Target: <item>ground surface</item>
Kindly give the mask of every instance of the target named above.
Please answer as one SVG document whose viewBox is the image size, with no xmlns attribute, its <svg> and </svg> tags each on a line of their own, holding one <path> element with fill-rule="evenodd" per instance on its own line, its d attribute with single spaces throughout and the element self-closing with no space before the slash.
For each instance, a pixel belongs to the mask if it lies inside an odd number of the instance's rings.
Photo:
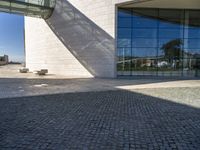
<svg viewBox="0 0 200 150">
<path fill-rule="evenodd" d="M 116 80 L 112 79 L 52 79 L 36 77 L 32 79 L 23 77 L 17 73 L 12 77 L 8 70 L 9 77 L 4 73 L 0 78 L 0 149 L 53 149 L 57 150 L 68 149 L 101 149 L 105 150 L 120 149 L 178 149 L 182 150 L 199 149 L 200 144 L 200 80 L 155 80 L 146 79 L 128 80 L 120 79 Z"/>
<path fill-rule="evenodd" d="M 200 87 L 200 80 L 195 79 L 191 80 L 164 79 L 136 79 L 132 80 L 128 79 L 93 79 L 89 78 L 81 79 L 72 79 L 65 77 L 54 75 L 39 76 L 32 73 L 23 74 L 18 72 L 18 69 L 22 66 L 18 65 L 10 65 L 6 66 L 0 66 L 0 98 L 15 97 L 31 96 L 42 95 L 53 94 L 64 93 L 85 92 L 98 91 L 117 90 L 121 89 L 126 90 L 131 90 L 144 89 L 153 89 L 148 92 L 148 94 L 154 93 L 155 95 L 154 89 L 164 88 L 181 87 L 188 87 L 193 88 Z M 170 96 L 172 93 L 167 94 Z M 176 98 L 176 95 L 172 96 Z M 180 97 L 180 94 L 177 96 Z"/>
<path fill-rule="evenodd" d="M 1 149 L 74 149 L 124 149 L 176 149 L 187 150 L 192 149 L 197 150 L 200 146 L 200 109 L 174 102 L 129 91 L 103 91 L 99 92 L 92 92 L 78 93 L 51 95 L 5 99 L 0 99 L 0 145 Z"/>
<path fill-rule="evenodd" d="M 63 78 L 61 79 L 66 78 L 70 78 L 66 76 L 57 75 L 53 74 L 48 74 L 45 76 L 39 76 L 30 71 L 29 73 L 19 73 L 19 69 L 23 68 L 24 65 L 20 64 L 10 64 L 8 65 L 0 66 L 0 78 L 19 78 L 34 79 L 40 78 L 43 79 L 52 79 L 52 78 L 54 79 L 59 78 L 59 79 Z"/>
</svg>

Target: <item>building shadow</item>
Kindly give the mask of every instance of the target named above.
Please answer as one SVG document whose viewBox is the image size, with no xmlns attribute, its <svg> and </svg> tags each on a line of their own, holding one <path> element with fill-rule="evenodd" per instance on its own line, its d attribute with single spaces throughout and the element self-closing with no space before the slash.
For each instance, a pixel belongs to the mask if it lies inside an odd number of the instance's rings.
<svg viewBox="0 0 200 150">
<path fill-rule="evenodd" d="M 18 147 L 24 149 L 30 148 L 47 149 L 121 149 L 199 149 L 200 145 L 200 109 L 162 99 L 128 91 L 120 91 L 93 92 L 49 95 L 15 98 L 6 98 L 0 100 L 0 149 Z"/>
<path fill-rule="evenodd" d="M 146 78 L 124 79 L 125 78 L 119 79 L 100 79 L 90 78 L 68 79 L 53 79 L 45 78 L 45 75 L 44 77 L 40 77 L 28 79 L 22 78 L 0 78 L 0 100 L 1 98 L 12 97 L 20 97 L 29 96 L 44 95 L 49 94 L 49 95 L 58 93 L 62 94 L 63 93 L 76 93 L 80 92 L 101 91 L 114 90 L 125 89 L 129 90 L 134 89 L 152 88 L 173 87 L 185 87 L 189 85 L 187 84 L 191 84 L 195 83 L 195 85 L 190 87 L 194 87 L 198 85 L 195 82 L 198 80 L 192 80 L 186 79 L 188 80 L 174 79 L 150 79 Z M 181 84 L 180 86 L 176 84 Z"/>
<path fill-rule="evenodd" d="M 55 34 L 66 47 L 75 57 L 93 76 L 98 77 L 103 77 L 101 76 L 110 77 L 114 77 L 115 65 L 115 56 L 114 39 L 106 32 L 83 14 L 67 1 L 65 0 L 60 0 L 56 2 L 56 7 L 52 16 L 46 21 L 49 26 Z"/>
</svg>

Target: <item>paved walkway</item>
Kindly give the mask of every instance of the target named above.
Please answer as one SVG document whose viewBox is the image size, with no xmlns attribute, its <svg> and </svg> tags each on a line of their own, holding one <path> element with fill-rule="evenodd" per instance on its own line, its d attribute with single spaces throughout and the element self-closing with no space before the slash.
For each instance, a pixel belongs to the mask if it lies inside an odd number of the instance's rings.
<svg viewBox="0 0 200 150">
<path fill-rule="evenodd" d="M 0 76 L 0 149 L 51 149 L 55 150 L 70 149 L 93 149 L 111 150 L 114 149 L 164 149 L 198 150 L 200 145 L 200 80 L 161 80 L 139 79 L 135 80 L 119 79 L 61 79 L 45 77 L 28 78 L 16 75 L 17 76 Z"/>
<path fill-rule="evenodd" d="M 9 65 L 5 66 L 0 66 L 0 98 L 15 97 L 31 96 L 40 95 L 52 94 L 65 93 L 84 92 L 97 91 L 118 90 L 120 89 L 133 91 L 132 90 L 152 89 L 163 88 L 176 88 L 185 87 L 196 88 L 200 87 L 200 80 L 187 80 L 165 79 L 131 79 L 133 80 L 127 79 L 96 79 L 88 78 L 80 79 L 74 78 L 76 79 L 71 79 L 67 77 L 55 75 L 39 76 L 32 73 L 23 74 L 18 72 L 18 69 L 22 66 L 18 65 Z"/>
<path fill-rule="evenodd" d="M 117 90 L 119 91 L 112 91 L 90 92 L 51 95 L 15 98 L 10 99 L 6 98 L 0 100 L 0 149 L 28 149 L 32 150 L 39 149 L 71 150 L 80 149 L 89 149 L 93 150 L 98 149 L 106 150 L 127 149 L 149 149 L 153 150 L 158 149 L 164 149 L 197 150 L 200 146 L 200 109 L 182 104 L 173 102 L 163 99 L 128 91 Z"/>
<path fill-rule="evenodd" d="M 43 79 L 39 79 L 7 78 L 0 78 L 0 98 L 6 98 L 30 96 L 46 95 L 53 94 L 66 93 L 89 92 L 115 90 L 125 90 L 153 96 L 162 98 L 177 102 L 182 101 L 183 97 L 185 99 L 184 103 L 192 106 L 197 107 L 200 102 L 200 80 L 175 80 L 177 81 L 169 80 L 162 80 L 140 79 L 135 80 L 115 79 Z M 192 104 L 191 101 L 195 101 Z M 163 89 L 168 89 L 167 91 Z"/>
</svg>

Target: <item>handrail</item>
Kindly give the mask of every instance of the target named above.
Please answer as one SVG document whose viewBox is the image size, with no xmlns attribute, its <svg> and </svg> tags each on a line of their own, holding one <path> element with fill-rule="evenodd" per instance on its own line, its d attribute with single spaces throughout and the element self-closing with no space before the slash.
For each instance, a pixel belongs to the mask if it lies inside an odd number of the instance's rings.
<svg viewBox="0 0 200 150">
<path fill-rule="evenodd" d="M 29 16 L 40 17 L 46 19 L 51 16 L 52 13 L 56 3 L 56 0 L 0 0 L 0 11 L 1 11 L 9 13 L 15 13 L 24 15 Z"/>
</svg>

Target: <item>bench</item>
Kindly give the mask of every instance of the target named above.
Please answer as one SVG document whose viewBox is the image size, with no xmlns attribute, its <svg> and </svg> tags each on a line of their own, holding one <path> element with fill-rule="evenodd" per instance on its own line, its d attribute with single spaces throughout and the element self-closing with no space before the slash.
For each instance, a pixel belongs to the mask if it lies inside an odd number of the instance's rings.
<svg viewBox="0 0 200 150">
<path fill-rule="evenodd" d="M 48 71 L 47 69 L 42 69 L 38 71 L 35 72 L 39 75 L 45 75 L 49 72 Z"/>
<path fill-rule="evenodd" d="M 29 72 L 29 69 L 27 68 L 23 68 L 19 69 L 20 74 L 21 73 L 25 73 Z"/>
</svg>

